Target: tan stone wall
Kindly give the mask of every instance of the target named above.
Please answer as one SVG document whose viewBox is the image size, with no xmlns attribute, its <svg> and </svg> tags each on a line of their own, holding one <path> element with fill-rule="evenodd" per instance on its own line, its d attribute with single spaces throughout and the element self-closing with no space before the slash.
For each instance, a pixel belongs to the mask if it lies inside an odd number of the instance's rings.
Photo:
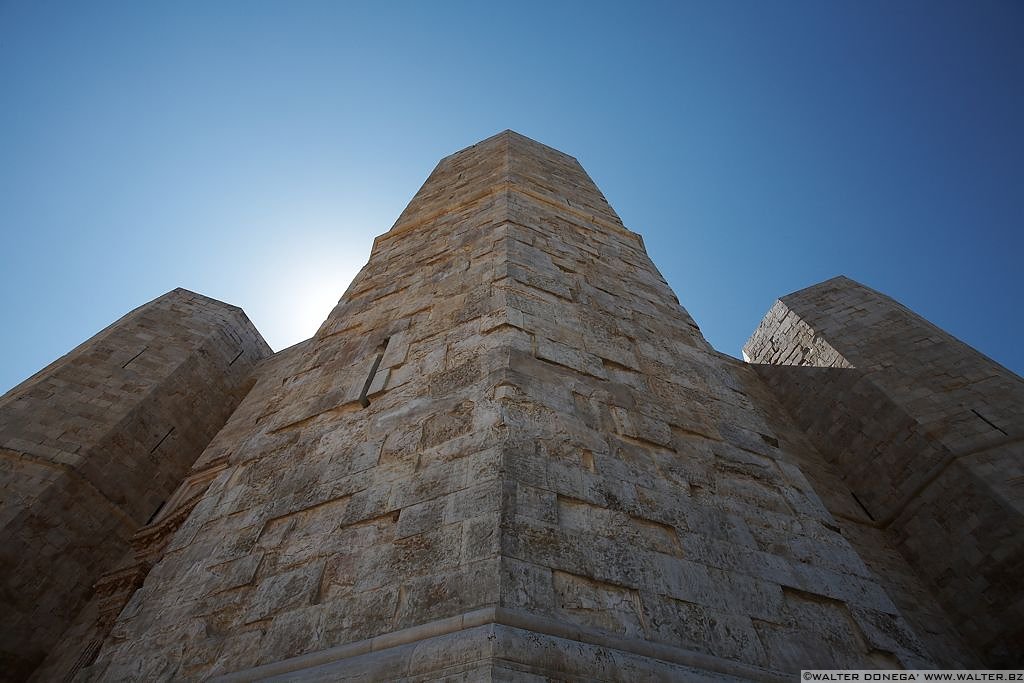
<svg viewBox="0 0 1024 683">
<path fill-rule="evenodd" d="M 845 278 L 837 278 L 785 297 L 776 303 L 744 349 L 752 361 L 776 365 L 758 365 L 758 371 L 842 479 L 838 485 L 854 496 L 860 509 L 852 514 L 865 523 L 861 537 L 875 539 L 879 529 L 908 561 L 920 581 L 934 593 L 980 661 L 990 666 L 1019 666 L 1024 638 L 1024 584 L 1020 570 L 1024 559 L 1024 411 L 1024 381 L 888 297 Z M 935 611 L 919 599 L 917 610 Z M 864 541 L 866 554 L 875 541 Z"/>
<path fill-rule="evenodd" d="M 155 513 L 236 406 L 247 387 L 245 383 L 255 363 L 270 351 L 240 310 L 183 290 L 176 290 L 140 307 L 0 398 L 0 467 L 3 471 L 0 505 L 0 572 L 3 578 L 0 669 L 11 679 L 25 678 L 48 651 L 87 599 L 95 579 L 126 552 L 128 538 Z"/>
<path fill-rule="evenodd" d="M 575 159 L 509 132 L 443 159 L 390 232 L 376 239 L 371 258 L 314 338 L 264 377 L 200 461 L 228 455 L 230 467 L 216 478 L 122 615 L 85 679 L 132 680 L 281 677 L 290 680 L 359 676 L 373 678 L 580 676 L 584 678 L 782 680 L 806 666 L 929 665 L 926 649 L 843 535 L 796 464 L 814 448 L 791 424 L 767 415 L 754 371 L 711 350 L 644 251 L 639 235 L 627 231 Z"/>
</svg>

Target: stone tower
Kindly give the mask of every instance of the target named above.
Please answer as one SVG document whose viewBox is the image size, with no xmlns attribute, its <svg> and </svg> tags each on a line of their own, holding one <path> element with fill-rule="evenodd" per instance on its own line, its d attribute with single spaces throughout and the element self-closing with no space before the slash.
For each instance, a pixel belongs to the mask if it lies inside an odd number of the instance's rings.
<svg viewBox="0 0 1024 683">
<path fill-rule="evenodd" d="M 915 350 L 872 341 L 876 300 L 852 304 L 869 312 L 860 326 L 826 335 L 832 310 L 809 296 L 807 308 L 774 309 L 747 348 L 755 360 L 823 365 L 820 406 L 805 409 L 799 377 L 741 362 L 712 350 L 648 257 L 640 236 L 627 230 L 576 160 L 508 130 L 441 161 L 390 231 L 376 239 L 369 261 L 313 338 L 260 361 L 229 416 L 154 519 L 134 530 L 127 554 L 102 570 L 91 601 L 42 622 L 64 631 L 34 675 L 36 680 L 661 680 L 790 680 L 794 669 L 818 667 L 924 668 L 1006 660 L 1020 620 L 986 623 L 987 608 L 958 599 L 958 584 L 974 584 L 968 568 L 1009 596 L 1019 594 L 1020 509 L 992 502 L 948 537 L 978 541 L 946 574 L 922 557 L 943 508 L 920 506 L 935 479 L 909 472 L 916 444 L 884 430 L 890 404 L 870 403 L 881 393 L 910 421 L 936 415 L 920 398 L 911 378 L 934 371 L 936 393 L 952 369 L 975 372 L 936 349 L 893 377 L 886 373 Z M 989 475 L 990 493 L 1020 491 L 992 476 L 992 465 L 1009 466 L 1020 431 L 1019 409 L 999 401 L 1020 394 L 1020 379 L 990 363 L 977 371 L 998 374 L 991 405 L 973 408 L 1006 437 L 978 436 L 983 455 L 954 465 Z M 894 448 L 877 456 L 886 477 L 872 482 L 841 430 L 858 430 Z M 918 318 L 890 328 L 894 338 L 917 334 Z M 868 290 L 840 280 L 836 297 Z M 1000 515 L 1011 525 L 1003 531 L 985 526 Z M 836 424 L 821 431 L 814 408 Z"/>
<path fill-rule="evenodd" d="M 883 546 L 883 537 L 906 558 L 937 603 L 954 619 L 963 638 L 992 666 L 1011 667 L 1024 661 L 1024 387 L 1022 379 L 888 297 L 841 276 L 778 300 L 745 347 L 745 357 L 759 363 L 756 368 L 844 485 L 818 485 L 834 513 L 844 519 L 844 532 L 866 556 Z M 903 596 L 899 579 L 892 577 L 890 594 L 924 630 L 932 620 L 926 614 L 937 607 L 932 600 Z M 807 470 L 820 475 L 822 467 Z"/>
<path fill-rule="evenodd" d="M 0 505 L 0 573 L 4 584 L 0 599 L 0 670 L 8 679 L 26 678 L 58 640 L 72 616 L 85 604 L 99 575 L 129 551 L 129 539 L 175 491 L 188 470 L 245 395 L 255 363 L 271 351 L 240 309 L 182 290 L 175 290 L 132 312 L 0 398 L 0 463 L 3 469 Z"/>
</svg>

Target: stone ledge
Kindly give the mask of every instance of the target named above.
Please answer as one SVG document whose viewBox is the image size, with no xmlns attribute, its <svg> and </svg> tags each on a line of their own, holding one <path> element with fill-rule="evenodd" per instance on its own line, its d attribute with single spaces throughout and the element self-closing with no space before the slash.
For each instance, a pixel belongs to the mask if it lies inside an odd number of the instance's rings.
<svg viewBox="0 0 1024 683">
<path fill-rule="evenodd" d="M 393 665 L 396 657 L 411 663 L 413 652 L 434 639 L 457 635 L 461 642 L 479 641 L 481 656 L 466 664 L 490 660 L 496 663 L 514 661 L 525 666 L 545 668 L 543 662 L 523 661 L 532 657 L 514 658 L 515 653 L 499 651 L 494 643 L 497 637 L 496 627 L 515 639 L 522 638 L 525 632 L 532 637 L 545 636 L 560 641 L 571 641 L 574 646 L 588 645 L 618 651 L 620 658 L 651 660 L 644 663 L 644 668 L 662 673 L 654 680 L 679 674 L 678 667 L 689 669 L 692 673 L 707 672 L 710 679 L 725 676 L 741 680 L 772 682 L 788 681 L 792 677 L 782 672 L 762 668 L 664 644 L 592 631 L 569 623 L 514 609 L 489 607 L 367 639 L 212 678 L 216 683 L 234 683 L 281 678 L 281 680 L 318 680 L 330 669 L 330 679 L 345 678 L 344 667 L 365 676 L 374 671 L 386 675 L 382 668 Z M 487 643 L 492 643 L 493 654 L 484 653 Z M 564 644 L 551 641 L 551 645 L 564 651 Z M 536 654 L 539 659 L 544 648 L 537 644 Z M 399 648 L 408 649 L 408 653 L 398 652 Z"/>
</svg>

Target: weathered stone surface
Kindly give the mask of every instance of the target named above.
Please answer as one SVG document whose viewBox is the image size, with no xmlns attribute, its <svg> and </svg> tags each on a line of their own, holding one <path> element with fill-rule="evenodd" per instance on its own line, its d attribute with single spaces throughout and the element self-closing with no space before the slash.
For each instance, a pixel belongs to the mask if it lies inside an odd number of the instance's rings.
<svg viewBox="0 0 1024 683">
<path fill-rule="evenodd" d="M 240 309 L 179 289 L 140 307 L 0 398 L 0 467 L 3 473 L 0 503 L 0 568 L 4 581 L 0 610 L 4 614 L 0 640 L 0 669 L 11 678 L 24 678 L 41 660 L 86 601 L 93 582 L 127 552 L 129 537 L 157 512 L 240 401 L 255 363 L 270 353 L 268 347 Z"/>
<path fill-rule="evenodd" d="M 744 348 L 746 357 L 763 365 L 754 366 L 799 427 L 804 429 L 825 460 L 807 464 L 807 471 L 832 469 L 841 481 L 828 485 L 829 508 L 843 520 L 844 529 L 921 632 L 948 632 L 935 612 L 946 610 L 973 656 L 991 666 L 1020 666 L 1024 640 L 1024 495 L 1019 484 L 1024 476 L 1024 380 L 885 296 L 842 276 L 778 300 Z M 896 569 L 880 550 L 887 546 L 897 549 L 911 570 Z M 945 653 L 964 650 L 943 633 Z M 962 662 L 973 658 L 963 651 L 955 656 Z M 925 597 L 929 591 L 938 598 L 937 606 Z"/>
<path fill-rule="evenodd" d="M 226 427 L 236 438 L 222 482 L 211 487 L 138 593 L 138 611 L 125 610 L 88 675 L 103 679 L 164 677 L 202 678 L 376 638 L 488 608 L 516 609 L 561 628 L 634 643 L 628 664 L 566 663 L 567 649 L 533 666 L 597 679 L 662 671 L 650 658 L 655 645 L 690 653 L 719 672 L 748 671 L 769 679 L 795 665 L 790 640 L 818 638 L 822 621 L 839 620 L 821 661 L 870 665 L 875 656 L 848 616 L 856 608 L 903 619 L 808 487 L 795 489 L 779 465 L 790 458 L 742 387 L 754 377 L 710 349 L 646 255 L 640 237 L 627 230 L 574 159 L 507 132 L 442 161 L 390 232 L 377 239 L 369 262 L 275 390 L 260 394 L 261 408 L 245 407 Z M 474 668 L 489 657 L 515 660 L 513 644 L 500 653 L 484 645 L 468 659 Z M 451 649 L 433 669 L 422 663 L 424 677 L 446 675 L 456 654 Z M 895 642 L 887 656 L 909 662 L 924 655 Z M 383 659 L 373 675 L 390 677 Z"/>
<path fill-rule="evenodd" d="M 369 261 L 314 337 L 263 362 L 254 370 L 255 385 L 193 466 L 174 498 L 175 508 L 142 529 L 133 542 L 135 557 L 153 566 L 108 631 L 79 623 L 95 648 L 60 643 L 39 676 L 80 680 L 601 680 L 788 680 L 799 667 L 925 667 L 974 657 L 890 536 L 867 523 L 842 478 L 842 457 L 779 401 L 775 379 L 711 349 L 648 257 L 640 236 L 627 230 L 579 164 L 571 157 L 507 131 L 442 160 L 390 231 L 376 239 Z M 820 336 L 809 346 L 835 372 L 822 379 L 839 394 L 864 394 L 874 410 L 859 417 L 911 438 L 915 427 L 889 409 L 894 396 L 860 382 L 855 365 Z M 876 455 L 885 474 L 866 503 L 880 510 L 920 484 L 919 473 Z M 83 623 L 103 606 L 89 604 Z"/>
</svg>

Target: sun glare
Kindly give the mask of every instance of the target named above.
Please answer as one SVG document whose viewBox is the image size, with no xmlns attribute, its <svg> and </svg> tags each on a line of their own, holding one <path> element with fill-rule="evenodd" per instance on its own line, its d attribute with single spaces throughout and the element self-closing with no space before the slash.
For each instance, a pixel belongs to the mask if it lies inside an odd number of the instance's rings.
<svg viewBox="0 0 1024 683">
<path fill-rule="evenodd" d="M 360 267 L 354 264 L 309 264 L 308 267 L 294 267 L 275 292 L 274 319 L 268 322 L 265 337 L 275 350 L 280 350 L 313 336 L 337 303 Z"/>
</svg>

